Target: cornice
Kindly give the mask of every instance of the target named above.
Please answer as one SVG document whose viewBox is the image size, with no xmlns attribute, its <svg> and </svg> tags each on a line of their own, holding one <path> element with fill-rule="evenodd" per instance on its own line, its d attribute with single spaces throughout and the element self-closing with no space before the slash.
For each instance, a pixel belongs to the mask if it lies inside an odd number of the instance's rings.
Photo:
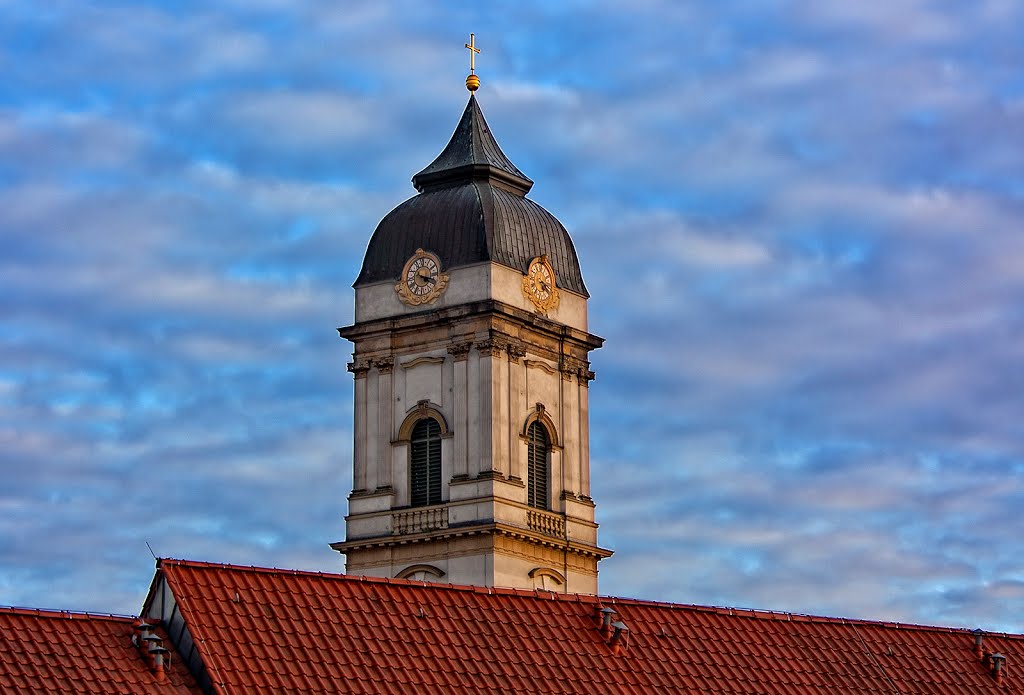
<svg viewBox="0 0 1024 695">
<path fill-rule="evenodd" d="M 332 549 L 343 553 L 373 549 L 390 548 L 412 544 L 428 543 L 462 537 L 481 535 L 505 536 L 530 543 L 600 560 L 612 556 L 614 551 L 562 538 L 551 537 L 525 529 L 491 521 L 479 524 L 449 527 L 441 530 L 409 535 L 393 535 L 340 541 L 330 544 Z"/>
<path fill-rule="evenodd" d="M 604 338 L 549 319 L 539 314 L 529 312 L 498 300 L 490 299 L 426 311 L 360 322 L 349 326 L 338 328 L 339 336 L 355 342 L 376 334 L 400 331 L 418 331 L 427 327 L 434 328 L 489 315 L 495 315 L 527 326 L 552 338 L 573 341 L 590 350 L 600 348 L 604 342 Z"/>
</svg>

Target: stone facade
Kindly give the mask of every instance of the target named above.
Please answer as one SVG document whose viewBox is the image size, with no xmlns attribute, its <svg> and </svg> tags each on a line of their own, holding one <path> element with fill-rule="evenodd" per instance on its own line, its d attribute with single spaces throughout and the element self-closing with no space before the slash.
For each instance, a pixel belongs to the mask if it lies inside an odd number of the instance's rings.
<svg viewBox="0 0 1024 695">
<path fill-rule="evenodd" d="M 590 494 L 588 409 L 589 351 L 600 346 L 603 340 L 586 332 L 586 298 L 564 291 L 557 318 L 536 313 L 521 292 L 521 275 L 500 264 L 452 270 L 449 291 L 431 309 L 409 307 L 397 300 L 392 282 L 357 288 L 357 323 L 340 332 L 356 345 L 350 369 L 355 377 L 354 489 L 350 497 L 346 541 L 332 546 L 346 554 L 348 573 L 400 577 L 408 568 L 422 565 L 435 568 L 441 581 L 526 588 L 542 587 L 579 593 L 597 593 L 597 560 L 611 554 L 597 546 L 597 528 Z M 414 423 L 425 416 L 437 420 L 441 430 L 442 505 L 410 508 L 409 435 Z M 527 461 L 526 430 L 537 419 L 551 436 L 547 510 L 528 507 L 526 493 Z"/>
</svg>

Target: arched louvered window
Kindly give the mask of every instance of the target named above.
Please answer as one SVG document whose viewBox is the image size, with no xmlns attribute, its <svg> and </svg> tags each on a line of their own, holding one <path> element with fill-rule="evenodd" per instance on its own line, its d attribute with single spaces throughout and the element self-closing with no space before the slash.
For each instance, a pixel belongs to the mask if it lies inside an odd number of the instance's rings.
<svg viewBox="0 0 1024 695">
<path fill-rule="evenodd" d="M 412 431 L 410 445 L 410 467 L 411 505 L 416 507 L 441 503 L 441 430 L 438 421 L 428 417 L 418 421 Z"/>
<path fill-rule="evenodd" d="M 550 441 L 547 431 L 539 422 L 535 421 L 529 425 L 527 432 L 528 453 L 527 500 L 529 506 L 542 509 L 549 509 L 549 500 L 548 502 Z"/>
</svg>

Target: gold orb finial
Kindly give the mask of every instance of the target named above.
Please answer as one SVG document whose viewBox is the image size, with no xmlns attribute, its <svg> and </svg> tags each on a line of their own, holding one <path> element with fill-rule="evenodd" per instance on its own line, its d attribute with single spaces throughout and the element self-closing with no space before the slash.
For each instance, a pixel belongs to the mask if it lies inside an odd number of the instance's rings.
<svg viewBox="0 0 1024 695">
<path fill-rule="evenodd" d="M 470 43 L 465 44 L 465 48 L 470 51 L 471 74 L 466 79 L 466 87 L 470 92 L 474 92 L 480 87 L 480 80 L 475 74 L 475 56 L 481 52 L 475 45 L 475 34 L 471 32 L 471 38 Z"/>
</svg>

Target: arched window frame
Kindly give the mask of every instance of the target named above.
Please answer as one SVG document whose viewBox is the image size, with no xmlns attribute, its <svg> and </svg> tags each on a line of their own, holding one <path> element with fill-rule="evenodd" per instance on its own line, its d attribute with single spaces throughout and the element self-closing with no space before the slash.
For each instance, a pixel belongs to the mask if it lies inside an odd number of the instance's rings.
<svg viewBox="0 0 1024 695">
<path fill-rule="evenodd" d="M 525 480 L 527 490 L 526 501 L 528 505 L 533 508 L 547 511 L 551 510 L 551 494 L 555 479 L 553 453 L 561 450 L 556 429 L 553 422 L 546 412 L 543 404 L 537 403 L 535 408 L 527 418 L 520 435 L 527 446 L 526 471 Z M 530 436 L 530 429 L 535 426 L 544 433 L 547 439 L 547 446 L 544 463 L 545 485 L 539 500 L 537 498 L 536 482 L 530 471 L 531 447 L 533 443 Z"/>
<path fill-rule="evenodd" d="M 545 567 L 536 567 L 529 572 L 528 576 L 534 580 L 534 588 L 538 590 L 557 591 L 566 584 L 566 579 L 564 575 L 553 568 Z"/>
<path fill-rule="evenodd" d="M 527 473 L 526 477 L 527 497 L 527 503 L 530 507 L 543 510 L 550 510 L 551 466 L 551 446 L 550 437 L 545 427 L 540 423 L 536 421 L 527 427 Z"/>
<path fill-rule="evenodd" d="M 399 429 L 398 438 L 392 444 L 404 444 L 407 449 L 407 465 L 406 478 L 408 482 L 408 505 L 413 506 L 429 506 L 442 503 L 445 496 L 443 474 L 444 467 L 443 458 L 444 440 L 451 437 L 452 433 L 444 417 L 439 410 L 427 401 L 420 401 L 407 415 Z M 431 498 L 428 487 L 428 497 L 426 502 L 414 502 L 413 469 L 413 460 L 414 450 L 413 433 L 417 425 L 424 420 L 433 420 L 438 425 L 439 435 L 438 442 L 439 446 L 435 472 L 437 476 L 439 491 L 435 497 Z"/>
<path fill-rule="evenodd" d="M 520 433 L 520 438 L 524 440 L 528 438 L 529 427 L 535 422 L 539 422 L 543 426 L 547 433 L 550 445 L 552 451 L 560 451 L 562 447 L 553 421 L 547 413 L 543 404 L 537 403 L 535 408 L 526 419 Z"/>
<path fill-rule="evenodd" d="M 412 431 L 418 421 L 426 417 L 432 418 L 437 421 L 440 427 L 442 438 L 450 437 L 452 433 L 442 413 L 434 406 L 427 401 L 420 401 L 416 406 L 408 412 L 405 419 L 399 429 L 398 438 L 394 443 L 408 443 L 411 439 Z"/>
<path fill-rule="evenodd" d="M 425 581 L 435 581 L 444 577 L 446 573 L 442 570 L 432 565 L 426 564 L 415 564 L 404 569 L 397 574 L 395 578 Z M 429 579 L 426 577 L 432 577 L 435 579 Z M 416 576 L 421 574 L 421 577 Z"/>
</svg>

